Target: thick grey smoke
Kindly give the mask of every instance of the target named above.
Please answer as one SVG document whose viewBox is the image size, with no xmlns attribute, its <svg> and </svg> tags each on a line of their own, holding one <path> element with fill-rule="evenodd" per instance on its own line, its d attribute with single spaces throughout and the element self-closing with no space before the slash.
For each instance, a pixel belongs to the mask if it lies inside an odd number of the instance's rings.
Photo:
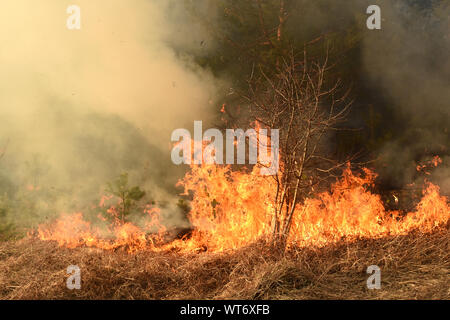
<svg viewBox="0 0 450 320">
<path fill-rule="evenodd" d="M 37 3 L 29 0 L 2 1 L 0 13 L 0 39 L 2 46 L 0 53 L 0 151 L 6 149 L 0 163 L 1 191 L 17 195 L 24 189 L 43 188 L 55 193 L 54 210 L 70 210 L 72 202 L 85 203 L 103 192 L 105 183 L 124 171 L 130 172 L 133 182 L 141 185 L 156 197 L 166 200 L 171 196 L 164 191 L 176 183 L 170 161 L 171 133 L 174 129 L 191 125 L 194 120 L 208 120 L 215 101 L 217 81 L 208 71 L 199 69 L 187 59 L 179 59 L 167 42 L 177 40 L 187 46 L 194 46 L 203 31 L 197 27 L 194 34 L 189 30 L 177 30 L 175 24 L 167 19 L 167 10 L 176 8 L 180 20 L 185 16 L 178 8 L 176 1 L 158 1 L 88 0 L 66 1 L 42 0 Z M 81 8 L 81 30 L 67 30 L 67 7 L 74 4 Z M 28 210 L 39 216 L 40 208 Z M 43 198 L 50 199 L 47 193 Z"/>
<path fill-rule="evenodd" d="M 400 183 L 411 182 L 415 174 L 415 164 L 426 159 L 420 157 L 425 154 L 428 158 L 434 155 L 441 155 L 444 163 L 435 173 L 435 179 L 446 192 L 450 192 L 449 148 L 450 138 L 448 130 L 450 119 L 450 61 L 447 56 L 450 51 L 450 1 L 440 1 L 378 1 L 382 11 L 382 30 L 375 32 L 368 32 L 364 40 L 363 60 L 365 68 L 374 84 L 381 88 L 391 108 L 394 121 L 386 121 L 385 126 L 393 126 L 392 131 L 396 134 L 387 145 L 383 146 L 382 155 L 388 166 L 385 170 L 394 178 L 398 179 Z"/>
<path fill-rule="evenodd" d="M 380 136 L 379 149 L 376 153 L 380 158 L 382 165 L 377 170 L 392 187 L 400 187 L 415 181 L 418 177 L 416 164 L 429 160 L 433 155 L 440 155 L 443 161 L 431 178 L 440 185 L 445 192 L 450 193 L 449 147 L 450 143 L 449 125 L 450 121 L 450 61 L 447 56 L 450 51 L 450 0 L 409 0 L 401 1 L 379 0 L 354 0 L 344 1 L 322 0 L 313 1 L 303 0 L 290 1 L 292 7 L 288 28 L 291 34 L 302 40 L 313 39 L 320 35 L 329 35 L 332 40 L 336 33 L 340 41 L 349 41 L 342 45 L 358 49 L 350 53 L 353 60 L 347 60 L 349 52 L 342 52 L 344 65 L 359 66 L 358 72 L 350 72 L 359 79 L 345 79 L 349 81 L 362 81 L 354 85 L 369 93 L 368 97 L 353 94 L 355 99 L 352 115 L 357 117 L 349 120 L 356 128 L 365 125 L 365 120 L 371 111 L 367 106 L 371 105 L 381 122 L 377 124 L 379 131 L 387 132 L 386 136 Z M 381 30 L 369 30 L 366 26 L 366 10 L 369 5 L 378 5 L 381 10 Z M 331 46 L 339 51 L 341 44 L 334 42 Z"/>
</svg>

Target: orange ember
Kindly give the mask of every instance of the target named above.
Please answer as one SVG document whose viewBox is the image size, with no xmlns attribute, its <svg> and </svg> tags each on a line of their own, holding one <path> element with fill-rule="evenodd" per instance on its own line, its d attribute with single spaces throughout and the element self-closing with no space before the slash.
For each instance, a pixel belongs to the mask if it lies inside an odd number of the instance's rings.
<svg viewBox="0 0 450 320">
<path fill-rule="evenodd" d="M 192 198 L 189 219 L 195 230 L 188 239 L 179 239 L 168 242 L 164 240 L 166 229 L 160 224 L 158 210 L 154 208 L 146 208 L 147 223 L 140 227 L 115 220 L 106 230 L 91 226 L 80 213 L 64 215 L 51 226 L 41 225 L 38 230 L 39 239 L 57 241 L 59 245 L 71 248 L 82 246 L 110 249 L 125 247 L 130 253 L 142 250 L 162 250 L 173 249 L 190 252 L 199 250 L 220 251 L 242 247 L 262 238 L 269 238 L 271 234 L 271 223 L 275 206 L 273 197 L 276 186 L 274 179 L 259 175 L 255 165 L 253 172 L 242 172 L 232 171 L 229 166 L 205 165 L 192 166 L 190 171 L 179 183 Z M 360 238 L 377 238 L 389 235 L 402 235 L 414 230 L 429 232 L 434 228 L 447 223 L 450 218 L 450 210 L 448 198 L 440 195 L 438 186 L 427 182 L 422 198 L 415 211 L 406 213 L 385 210 L 380 196 L 370 192 L 367 187 L 373 184 L 376 174 L 365 168 L 364 178 L 354 174 L 348 167 L 340 180 L 333 184 L 330 191 L 318 194 L 297 205 L 288 239 L 288 246 L 322 246 L 342 240 L 351 241 Z"/>
<path fill-rule="evenodd" d="M 428 175 L 430 175 L 430 172 L 426 171 L 427 168 L 437 167 L 438 166 L 442 163 L 442 159 L 438 156 L 434 156 L 431 160 L 428 161 L 423 164 L 419 164 L 415 167 L 418 172 L 422 172 Z"/>
</svg>

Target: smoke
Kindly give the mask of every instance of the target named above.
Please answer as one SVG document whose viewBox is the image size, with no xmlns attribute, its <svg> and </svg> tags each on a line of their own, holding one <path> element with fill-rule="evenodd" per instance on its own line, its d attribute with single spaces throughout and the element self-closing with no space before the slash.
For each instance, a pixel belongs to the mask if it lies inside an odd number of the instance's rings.
<svg viewBox="0 0 450 320">
<path fill-rule="evenodd" d="M 172 27 L 164 18 L 164 8 L 155 1 L 135 1 L 132 5 L 124 1 L 76 1 L 81 9 L 82 30 L 67 30 L 66 25 L 66 9 L 71 2 L 43 0 L 37 5 L 31 5 L 29 1 L 19 0 L 3 5 L 0 18 L 3 24 L 0 35 L 4 48 L 0 54 L 2 65 L 1 84 L 4 89 L 0 102 L 10 110 L 14 107 L 14 113 L 22 113 L 42 104 L 42 100 L 55 97 L 64 100 L 80 109 L 94 108 L 98 111 L 116 113 L 128 119 L 135 120 L 141 119 L 140 126 L 158 134 L 165 133 L 175 125 L 185 124 L 190 119 L 208 112 L 209 102 L 214 96 L 214 80 L 207 72 L 200 70 L 188 70 L 185 61 L 179 61 L 165 43 L 165 38 L 169 34 L 173 37 Z M 190 32 L 177 33 L 184 42 L 188 41 Z"/>
<path fill-rule="evenodd" d="M 202 14 L 213 20 L 218 19 L 223 3 L 201 0 L 192 3 L 199 14 L 194 17 L 180 1 L 134 0 L 82 0 L 66 1 L 42 0 L 37 3 L 27 0 L 9 0 L 2 3 L 0 13 L 0 157 L 0 194 L 16 195 L 25 208 L 15 207 L 18 216 L 29 210 L 38 218 L 76 208 L 76 203 L 86 204 L 103 192 L 106 183 L 124 171 L 129 172 L 133 184 L 139 184 L 155 198 L 173 203 L 174 185 L 180 174 L 180 168 L 172 165 L 170 158 L 170 133 L 177 128 L 191 128 L 194 120 L 213 121 L 213 113 L 225 78 L 233 78 L 224 70 L 223 79 L 216 79 L 209 70 L 197 66 L 184 52 L 193 53 L 198 57 L 218 50 L 215 37 L 199 19 Z M 381 148 L 382 159 L 387 165 L 381 173 L 400 184 L 414 180 L 415 166 L 423 154 L 441 154 L 444 164 L 448 164 L 450 80 L 448 0 L 386 1 L 298 1 L 293 5 L 286 29 L 295 38 L 310 40 L 321 34 L 344 32 L 356 23 L 362 36 L 356 66 L 360 67 L 363 81 L 372 95 L 363 103 L 359 102 L 365 97 L 356 97 L 355 106 L 360 106 L 379 95 L 383 104 L 388 106 L 392 116 L 383 118 L 383 126 L 394 134 Z M 369 4 L 380 4 L 382 17 L 382 30 L 367 30 L 365 26 L 365 10 Z M 81 8 L 81 30 L 67 30 L 67 7 L 74 4 Z M 436 169 L 435 178 L 445 190 L 450 190 L 449 166 Z M 30 195 L 22 190 L 39 187 L 47 193 L 36 195 L 31 206 Z M 178 210 L 169 204 L 171 217 Z M 374 104 L 375 109 L 385 108 Z"/>
<path fill-rule="evenodd" d="M 387 165 L 383 171 L 392 180 L 396 180 L 395 186 L 412 182 L 416 174 L 414 165 L 435 155 L 441 155 L 444 161 L 443 167 L 436 171 L 434 179 L 448 192 L 450 191 L 449 151 L 448 147 L 450 142 L 448 128 L 450 121 L 450 63 L 448 56 L 450 49 L 449 19 L 450 1 L 428 1 L 430 0 L 400 2 L 386 1 L 378 1 L 383 18 L 381 31 L 367 32 L 364 42 L 362 55 L 365 69 L 373 86 L 381 89 L 390 108 L 391 121 L 388 116 L 384 124 L 394 134 L 389 142 L 382 146 L 381 155 L 383 160 Z"/>
<path fill-rule="evenodd" d="M 167 19 L 167 10 L 177 8 L 177 1 L 162 1 L 87 0 L 65 1 L 43 0 L 37 3 L 27 0 L 2 1 L 0 13 L 0 38 L 2 45 L 0 52 L 0 150 L 5 149 L 4 157 L 0 161 L 0 186 L 2 192 L 18 192 L 25 186 L 35 189 L 39 187 L 53 188 L 59 194 L 53 204 L 59 210 L 66 210 L 72 199 L 83 203 L 102 192 L 106 182 L 124 171 L 130 172 L 132 178 L 156 197 L 166 199 L 171 197 L 167 191 L 176 183 L 177 172 L 170 162 L 171 133 L 174 129 L 184 127 L 199 119 L 208 121 L 216 96 L 216 88 L 219 82 L 208 71 L 200 69 L 187 58 L 182 59 L 167 45 L 172 40 L 193 48 L 202 34 L 202 29 L 197 27 L 194 34 L 189 30 L 179 30 L 174 22 Z M 67 7 L 74 4 L 81 8 L 81 30 L 70 30 L 66 27 Z M 177 9 L 179 19 L 183 19 L 183 12 Z"/>
<path fill-rule="evenodd" d="M 353 78 L 345 79 L 349 84 L 353 82 L 353 91 L 354 101 L 348 124 L 357 128 L 365 126 L 367 131 L 367 118 L 372 117 L 378 136 L 371 141 L 378 149 L 370 156 L 380 158 L 377 170 L 384 185 L 395 188 L 424 179 L 416 171 L 417 164 L 426 162 L 436 155 L 441 156 L 443 163 L 437 168 L 430 179 L 439 184 L 444 192 L 450 193 L 450 136 L 448 127 L 450 122 L 450 61 L 447 56 L 450 51 L 450 0 L 409 0 L 401 1 L 379 0 L 359 0 L 343 1 L 321 0 L 313 1 L 295 0 L 291 2 L 288 28 L 291 37 L 297 38 L 299 42 L 311 40 L 320 35 L 330 35 L 331 40 L 337 33 L 338 42 L 333 42 L 332 47 L 338 50 L 342 47 L 350 50 L 342 52 L 341 61 L 344 67 L 348 67 Z M 366 12 L 367 6 L 376 4 L 381 8 L 381 30 L 369 30 L 366 26 L 366 20 L 369 16 Z"/>
</svg>

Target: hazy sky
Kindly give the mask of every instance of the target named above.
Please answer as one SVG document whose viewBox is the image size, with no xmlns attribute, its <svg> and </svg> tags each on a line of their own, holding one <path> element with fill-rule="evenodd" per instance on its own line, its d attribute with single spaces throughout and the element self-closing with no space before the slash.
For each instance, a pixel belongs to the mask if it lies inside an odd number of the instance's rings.
<svg viewBox="0 0 450 320">
<path fill-rule="evenodd" d="M 161 141 L 161 145 L 167 146 L 170 141 L 170 131 L 205 116 L 213 101 L 215 81 L 206 71 L 187 69 L 188 62 L 177 59 L 165 43 L 166 37 L 176 38 L 175 29 L 165 20 L 164 7 L 168 2 L 136 0 L 132 1 L 114 0 L 88 0 L 66 1 L 42 0 L 38 2 L 27 0 L 6 0 L 1 3 L 0 18 L 0 38 L 2 45 L 0 52 L 0 111 L 18 114 L 30 112 L 42 106 L 51 98 L 56 98 L 81 110 L 87 108 L 119 114 L 133 121 L 155 140 L 154 135 L 166 141 Z M 66 21 L 69 16 L 66 12 L 68 5 L 76 3 L 81 9 L 81 30 L 67 30 Z M 185 43 L 189 43 L 189 32 L 179 34 Z"/>
</svg>

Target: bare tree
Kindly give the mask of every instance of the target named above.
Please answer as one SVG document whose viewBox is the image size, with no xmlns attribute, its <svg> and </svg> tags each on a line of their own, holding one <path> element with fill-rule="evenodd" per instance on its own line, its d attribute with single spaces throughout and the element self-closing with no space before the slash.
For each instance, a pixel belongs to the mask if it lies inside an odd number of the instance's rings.
<svg viewBox="0 0 450 320">
<path fill-rule="evenodd" d="M 269 128 L 280 129 L 280 169 L 278 174 L 273 177 L 276 181 L 277 187 L 274 199 L 275 207 L 272 221 L 273 241 L 284 245 L 289 234 L 296 206 L 315 190 L 323 183 L 329 180 L 330 176 L 334 176 L 344 163 L 335 161 L 328 155 L 327 145 L 323 143 L 330 131 L 335 130 L 338 123 L 344 120 L 351 104 L 348 100 L 348 90 L 344 91 L 339 80 L 329 83 L 325 78 L 330 70 L 327 51 L 322 61 L 308 61 L 306 49 L 299 55 L 295 55 L 292 50 L 287 59 L 282 60 L 272 76 L 266 75 L 261 67 L 258 78 L 253 76 L 249 81 L 250 87 L 249 94 L 245 97 L 250 106 L 250 116 L 263 126 Z"/>
</svg>

